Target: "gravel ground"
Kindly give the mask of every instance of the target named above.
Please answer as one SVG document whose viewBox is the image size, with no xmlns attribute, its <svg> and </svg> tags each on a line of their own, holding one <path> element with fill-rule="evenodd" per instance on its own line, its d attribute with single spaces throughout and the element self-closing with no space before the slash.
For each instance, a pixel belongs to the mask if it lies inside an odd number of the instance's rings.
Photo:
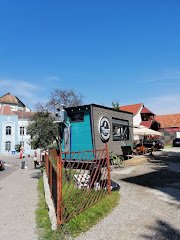
<svg viewBox="0 0 180 240">
<path fill-rule="evenodd" d="M 121 188 L 121 197 L 120 202 L 114 211 L 108 216 L 87 232 L 75 239 L 78 240 L 104 240 L 108 239 L 115 240 L 136 240 L 143 239 L 166 240 L 180 240 L 180 175 L 179 168 L 180 170 L 180 148 L 174 150 L 175 148 L 159 152 L 149 162 L 142 165 L 130 167 L 123 169 L 112 171 L 112 178 L 120 184 Z"/>
</svg>

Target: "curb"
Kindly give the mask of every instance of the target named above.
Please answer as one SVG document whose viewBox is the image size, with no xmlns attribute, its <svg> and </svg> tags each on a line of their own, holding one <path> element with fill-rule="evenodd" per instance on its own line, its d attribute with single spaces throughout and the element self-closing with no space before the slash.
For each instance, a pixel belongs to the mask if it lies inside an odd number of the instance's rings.
<svg viewBox="0 0 180 240">
<path fill-rule="evenodd" d="M 46 174 L 44 170 L 43 175 L 43 177 L 44 189 L 46 202 L 48 206 L 49 213 L 49 217 L 51 222 L 51 228 L 52 230 L 56 230 L 57 228 L 57 223 L 56 214 L 53 202 L 51 196 L 50 190 L 49 188 L 48 179 Z"/>
</svg>

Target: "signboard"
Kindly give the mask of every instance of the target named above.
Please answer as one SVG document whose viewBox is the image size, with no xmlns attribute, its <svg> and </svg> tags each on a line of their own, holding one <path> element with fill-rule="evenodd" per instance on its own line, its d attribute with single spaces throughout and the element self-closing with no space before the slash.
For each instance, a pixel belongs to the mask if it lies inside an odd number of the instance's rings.
<svg viewBox="0 0 180 240">
<path fill-rule="evenodd" d="M 110 136 L 110 123 L 108 119 L 109 118 L 103 117 L 101 117 L 99 121 L 98 128 L 98 132 L 99 130 L 100 137 L 103 142 L 107 142 L 109 140 Z"/>
</svg>

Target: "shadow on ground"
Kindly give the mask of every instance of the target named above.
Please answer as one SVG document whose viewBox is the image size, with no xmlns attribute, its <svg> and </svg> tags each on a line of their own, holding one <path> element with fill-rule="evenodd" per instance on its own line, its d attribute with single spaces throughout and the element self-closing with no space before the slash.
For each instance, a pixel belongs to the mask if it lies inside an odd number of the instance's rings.
<svg viewBox="0 0 180 240">
<path fill-rule="evenodd" d="M 144 239 L 159 240 L 179 240 L 180 238 L 180 232 L 179 230 L 174 228 L 169 224 L 166 222 L 161 220 L 157 220 L 155 226 L 152 226 L 148 228 L 152 231 L 153 231 L 152 235 L 142 235 L 140 236 Z"/>
<path fill-rule="evenodd" d="M 40 178 L 41 174 L 41 172 L 39 171 L 37 172 L 36 172 L 32 174 L 31 173 L 31 178 L 38 179 Z"/>
<path fill-rule="evenodd" d="M 161 156 L 156 156 L 150 159 L 149 162 L 154 164 L 152 165 L 156 167 L 152 167 L 152 172 L 149 172 L 141 175 L 128 177 L 129 178 L 123 178 L 120 180 L 125 181 L 131 183 L 140 185 L 146 187 L 159 190 L 169 195 L 174 198 L 174 200 L 180 201 L 180 170 L 179 172 L 175 171 L 171 171 L 168 165 L 169 165 L 170 162 L 178 161 L 176 157 L 175 158 L 171 156 L 163 155 Z M 177 163 L 177 168 L 179 167 L 180 169 L 180 160 L 178 165 Z"/>
</svg>

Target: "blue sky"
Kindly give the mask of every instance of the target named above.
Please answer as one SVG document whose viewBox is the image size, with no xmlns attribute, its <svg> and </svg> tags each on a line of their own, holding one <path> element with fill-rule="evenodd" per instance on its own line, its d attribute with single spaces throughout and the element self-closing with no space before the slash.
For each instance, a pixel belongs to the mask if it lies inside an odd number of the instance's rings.
<svg viewBox="0 0 180 240">
<path fill-rule="evenodd" d="M 10 92 L 18 97 L 32 109 L 37 102 L 46 102 L 50 93 L 54 88 L 73 89 L 82 94 L 86 103 L 96 103 L 111 106 L 112 101 L 119 101 L 120 105 L 132 104 L 142 102 L 153 111 L 158 114 L 175 113 L 180 113 L 180 13 L 180 1 L 176 0 L 98 0 L 8 0 L 0 0 L 0 95 Z"/>
</svg>

